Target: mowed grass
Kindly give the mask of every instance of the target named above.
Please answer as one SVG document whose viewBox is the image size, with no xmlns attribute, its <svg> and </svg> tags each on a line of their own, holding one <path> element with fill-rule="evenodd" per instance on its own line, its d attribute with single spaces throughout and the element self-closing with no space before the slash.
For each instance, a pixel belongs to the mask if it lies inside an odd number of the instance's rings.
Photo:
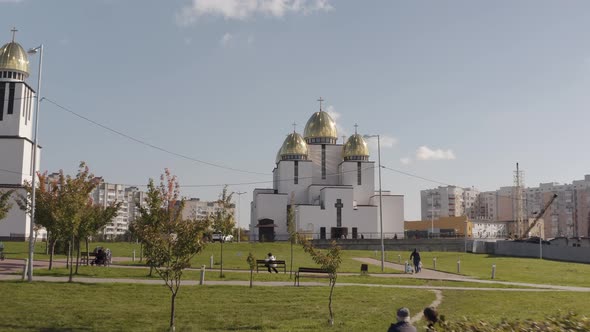
<svg viewBox="0 0 590 332">
<path fill-rule="evenodd" d="M 365 275 L 355 275 L 339 274 L 337 283 L 373 284 L 379 285 L 420 286 L 447 287 L 466 287 L 489 288 L 530 288 L 507 285 L 493 284 L 485 284 L 470 282 L 427 280 L 408 278 L 393 278 Z M 88 266 L 80 266 L 78 274 L 73 277 L 94 278 L 133 279 L 156 280 L 162 280 L 155 272 L 149 277 L 149 268 L 98 267 Z M 250 274 L 246 272 L 224 272 L 224 278 L 220 277 L 219 270 L 206 270 L 205 277 L 205 282 L 210 281 L 249 281 Z M 266 271 L 260 271 L 260 273 L 253 272 L 253 282 L 267 282 L 271 281 L 293 283 L 295 278 L 288 273 L 269 273 Z M 69 269 L 61 267 L 50 270 L 44 269 L 35 269 L 35 276 L 69 277 Z M 183 280 L 189 280 L 198 281 L 200 278 L 200 271 L 190 270 L 186 270 L 183 274 Z M 311 281 L 312 282 L 328 283 L 328 278 L 313 278 L 302 276 L 301 282 Z"/>
<path fill-rule="evenodd" d="M 268 243 L 253 243 L 245 242 L 237 243 L 223 243 L 223 269 L 249 269 L 246 259 L 251 251 L 256 259 L 264 259 L 270 251 L 277 259 L 287 261 L 287 269 L 290 269 L 290 244 L 282 242 Z M 130 260 L 120 264 L 143 265 L 146 261 L 140 262 L 140 255 L 141 247 L 138 243 L 120 242 L 94 242 L 89 245 L 90 251 L 99 246 L 109 248 L 112 252 L 114 257 L 124 257 Z M 210 257 L 213 256 L 214 268 L 219 268 L 221 260 L 221 244 L 217 242 L 207 244 L 202 252 L 194 257 L 191 263 L 193 267 L 197 268 L 203 265 L 210 267 Z M 360 272 L 361 263 L 352 259 L 354 257 L 375 257 L 374 251 L 346 250 L 341 252 L 343 257 L 340 272 Z M 26 259 L 28 254 L 28 242 L 5 242 L 5 251 L 7 258 L 15 258 Z M 293 245 L 293 271 L 299 267 L 316 267 L 310 256 L 304 252 L 300 245 Z M 49 256 L 45 254 L 45 243 L 38 242 L 35 247 L 35 259 L 48 260 Z M 393 269 L 385 269 L 384 273 L 401 273 L 400 271 Z M 380 268 L 370 268 L 370 272 L 380 272 Z M 135 249 L 136 262 L 131 261 Z M 62 259 L 66 257 L 59 254 L 58 258 Z"/>
<path fill-rule="evenodd" d="M 328 312 L 327 306 L 329 287 L 258 287 L 250 288 L 242 286 L 183 286 L 177 299 L 177 331 L 385 331 L 394 317 L 395 309 L 406 305 L 414 315 L 431 303 L 435 297 L 431 291 L 422 290 L 353 286 L 337 286 L 334 295 L 335 326 L 331 329 L 327 325 Z M 0 309 L 0 331 L 165 331 L 168 325 L 170 293 L 165 286 L 132 284 L 89 284 L 0 282 L 0 292 L 5 300 Z M 536 319 L 540 320 L 559 311 L 573 311 L 586 317 L 590 314 L 586 293 L 548 292 L 464 291 L 442 290 L 443 299 L 438 311 L 449 320 L 483 320 L 494 322 L 504 319 L 513 320 Z"/>
<path fill-rule="evenodd" d="M 433 269 L 433 258 L 437 257 L 437 270 L 452 273 L 457 273 L 457 260 L 461 261 L 461 274 L 487 280 L 491 280 L 491 268 L 494 263 L 496 267 L 495 280 L 528 283 L 562 285 L 590 287 L 590 264 L 572 263 L 543 260 L 532 258 L 518 258 L 457 252 L 421 252 L 424 268 Z M 253 253 L 257 259 L 263 259 L 268 252 L 272 252 L 277 258 L 286 260 L 289 268 L 290 250 L 290 245 L 284 242 L 268 243 L 243 243 L 227 243 L 223 245 L 224 253 L 224 270 L 239 269 L 244 270 L 248 269 L 246 258 L 249 252 Z M 115 243 L 91 243 L 90 248 L 101 246 L 111 248 L 115 257 L 126 257 L 130 260 L 120 264 L 139 265 L 145 264 L 139 261 L 140 245 L 135 243 L 119 242 Z M 356 273 L 360 271 L 360 262 L 353 260 L 352 257 L 366 257 L 380 259 L 380 253 L 373 251 L 351 250 L 342 250 L 343 259 L 340 272 Z M 210 257 L 214 256 L 214 268 L 220 268 L 220 243 L 209 243 L 201 253 L 195 256 L 191 263 L 193 267 L 197 268 L 203 265 L 210 267 Z M 26 258 L 28 249 L 27 242 L 5 242 L 7 258 Z M 309 256 L 303 252 L 301 246 L 295 244 L 293 269 L 303 266 L 308 267 L 316 266 Z M 401 260 L 402 264 L 409 259 L 410 251 L 386 251 L 386 260 L 396 263 Z M 36 248 L 36 259 L 49 259 L 44 253 L 44 243 L 37 243 Z M 370 273 L 380 273 L 380 266 L 369 266 Z M 393 269 L 385 269 L 385 273 L 402 273 Z M 136 262 L 130 262 L 134 249 L 136 253 Z"/>
<path fill-rule="evenodd" d="M 480 254 L 449 252 L 420 252 L 424 268 L 433 269 L 433 258 L 437 257 L 437 270 L 452 273 L 457 273 L 457 261 L 460 260 L 460 274 L 483 279 L 491 280 L 492 265 L 496 265 L 495 280 L 528 283 L 577 286 L 590 287 L 590 264 L 562 262 L 529 258 L 518 258 Z M 398 255 L 402 256 L 402 263 L 409 259 L 411 251 L 403 252 L 393 251 L 388 253 L 389 260 L 398 263 Z"/>
<path fill-rule="evenodd" d="M 490 322 L 498 322 L 504 319 L 509 320 L 520 320 L 531 319 L 543 321 L 548 316 L 553 316 L 560 311 L 564 313 L 571 311 L 590 318 L 590 308 L 588 304 L 589 293 L 557 292 L 523 292 L 477 291 L 443 290 L 443 302 L 438 309 L 449 320 L 457 321 L 465 318 L 470 321 L 484 320 Z"/>
<path fill-rule="evenodd" d="M 177 297 L 177 331 L 342 331 L 384 331 L 394 319 L 394 309 L 403 306 L 409 307 L 412 312 L 417 312 L 434 300 L 434 294 L 430 291 L 360 287 L 337 287 L 334 294 L 335 327 L 329 328 L 327 324 L 329 287 L 256 287 L 252 288 L 236 286 L 184 286 Z M 0 306 L 0 331 L 165 331 L 168 325 L 170 292 L 165 286 L 129 284 L 85 284 L 0 282 L 0 293 L 4 299 L 15 299 Z"/>
</svg>

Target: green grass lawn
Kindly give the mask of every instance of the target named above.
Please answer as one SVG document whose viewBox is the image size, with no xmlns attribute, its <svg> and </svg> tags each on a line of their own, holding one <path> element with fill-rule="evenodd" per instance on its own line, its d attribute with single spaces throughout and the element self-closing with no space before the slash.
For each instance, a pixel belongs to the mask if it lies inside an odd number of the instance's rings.
<svg viewBox="0 0 590 332">
<path fill-rule="evenodd" d="M 384 285 L 427 286 L 466 287 L 497 288 L 518 288 L 520 287 L 492 284 L 483 284 L 471 282 L 444 281 L 401 278 L 391 278 L 341 274 L 338 278 L 339 283 L 377 284 Z M 99 278 L 134 279 L 145 279 L 160 280 L 160 277 L 154 272 L 150 278 L 149 273 L 149 269 L 145 268 L 94 267 L 90 266 L 80 266 L 78 277 Z M 206 280 L 213 281 L 249 281 L 250 273 L 225 271 L 224 278 L 220 278 L 219 274 L 219 270 L 206 270 Z M 289 273 L 270 273 L 261 271 L 260 273 L 253 272 L 253 280 L 260 282 L 272 281 L 293 282 L 294 276 L 290 277 Z M 35 276 L 44 276 L 65 277 L 69 276 L 69 270 L 65 268 L 55 268 L 50 271 L 46 269 L 35 269 Z M 200 276 L 200 271 L 187 270 L 183 275 L 183 280 L 199 280 Z M 301 282 L 310 281 L 327 283 L 327 278 L 310 278 L 302 277 Z"/>
<path fill-rule="evenodd" d="M 177 331 L 227 331 L 231 330 L 248 331 L 384 331 L 394 318 L 394 309 L 407 305 L 413 313 L 434 301 L 434 293 L 427 291 L 422 291 L 357 287 L 336 288 L 334 296 L 335 326 L 330 330 L 327 325 L 329 287 L 256 287 L 252 288 L 233 286 L 186 286 L 181 289 L 177 301 Z M 163 286 L 124 284 L 72 284 L 0 282 L 0 292 L 3 298 L 18 299 L 0 307 L 0 331 L 166 331 L 169 317 L 169 291 Z"/>
<path fill-rule="evenodd" d="M 461 274 L 483 279 L 491 279 L 491 265 L 496 264 L 496 280 L 530 283 L 578 286 L 590 287 L 590 264 L 570 263 L 536 259 L 532 258 L 517 258 L 479 254 L 448 252 L 421 252 L 424 268 L 433 268 L 433 258 L 437 257 L 437 270 L 453 273 L 457 273 L 457 260 L 461 259 Z M 288 243 L 243 243 L 224 243 L 224 269 L 248 269 L 246 258 L 249 252 L 253 253 L 257 259 L 263 259 L 268 252 L 272 252 L 277 258 L 286 260 L 289 268 L 290 248 Z M 343 258 L 340 272 L 360 272 L 360 263 L 351 258 L 356 257 L 367 257 L 380 259 L 379 251 L 346 250 L 342 252 Z M 98 245 L 110 248 L 113 252 L 114 256 L 131 258 L 135 249 L 137 259 L 135 263 L 130 261 L 122 264 L 140 265 L 139 258 L 140 246 L 135 243 L 117 242 L 119 243 L 92 243 L 89 248 L 93 248 Z M 219 268 L 220 256 L 220 243 L 211 243 L 198 255 L 192 261 L 192 267 L 209 266 L 210 256 L 214 257 L 214 268 Z M 26 258 L 28 249 L 27 242 L 5 242 L 7 258 Z M 295 245 L 293 269 L 303 266 L 310 267 L 316 266 L 308 255 L 304 253 L 300 245 Z M 386 256 L 388 261 L 397 262 L 400 256 L 402 263 L 409 259 L 410 252 L 387 251 Z M 44 243 L 37 243 L 36 248 L 36 259 L 49 259 L 44 253 Z M 380 267 L 371 265 L 368 270 L 372 273 L 380 273 Z M 397 270 L 386 269 L 386 273 L 401 273 Z"/>
<path fill-rule="evenodd" d="M 483 320 L 491 322 L 497 322 L 503 319 L 516 320 L 532 319 L 543 320 L 546 316 L 555 314 L 559 311 L 567 312 L 572 311 L 581 315 L 590 316 L 590 309 L 587 304 L 590 296 L 586 293 L 556 292 L 521 292 L 467 291 L 445 290 L 443 294 L 444 298 L 438 311 L 451 320 L 459 320 L 465 317 L 470 321 Z"/>
<path fill-rule="evenodd" d="M 336 287 L 334 295 L 335 327 L 327 327 L 328 312 L 327 307 L 329 287 L 257 287 L 251 288 L 240 286 L 184 286 L 180 291 L 177 301 L 177 331 L 385 331 L 393 319 L 396 307 L 408 306 L 413 315 L 434 301 L 434 293 L 424 290 L 400 289 L 346 286 Z M 169 292 L 165 286 L 132 284 L 89 284 L 0 282 L 0 293 L 3 299 L 13 299 L 0 306 L 0 331 L 166 331 L 169 317 Z M 590 315 L 586 294 L 563 292 L 539 292 L 462 291 L 444 290 L 442 303 L 438 310 L 450 320 L 459 320 L 466 317 L 470 320 L 498 321 L 502 319 L 541 319 L 560 310 L 565 311 L 572 310 L 581 315 Z"/>
<path fill-rule="evenodd" d="M 492 265 L 496 264 L 496 271 L 495 280 L 529 283 L 564 285 L 590 287 L 590 264 L 561 262 L 531 258 L 518 258 L 480 254 L 449 252 L 420 252 L 424 268 L 433 269 L 433 258 L 437 257 L 437 270 L 453 273 L 457 273 L 457 260 L 461 261 L 461 274 L 482 279 L 491 279 Z M 402 263 L 409 259 L 410 252 L 401 252 L 393 251 L 388 253 L 389 261 L 398 263 L 398 255 L 402 256 Z"/>
<path fill-rule="evenodd" d="M 224 269 L 249 269 L 246 259 L 250 251 L 258 259 L 264 259 L 269 251 L 278 259 L 287 261 L 287 269 L 290 269 L 290 245 L 284 242 L 268 243 L 256 243 L 242 242 L 240 243 L 226 243 L 222 246 L 224 251 L 223 262 Z M 135 243 L 119 242 L 112 243 L 96 242 L 89 245 L 91 251 L 98 246 L 109 248 L 115 257 L 128 257 L 131 261 L 122 264 L 137 265 L 145 264 L 140 261 L 140 245 Z M 195 256 L 191 262 L 193 267 L 199 267 L 203 265 L 210 266 L 210 257 L 213 256 L 215 267 L 219 268 L 221 257 L 221 244 L 217 242 L 208 244 L 201 253 Z M 374 257 L 374 251 L 351 250 L 353 251 L 342 251 L 343 259 L 340 272 L 359 272 L 361 263 L 353 260 L 352 257 Z M 5 242 L 5 251 L 7 258 L 18 258 L 23 259 L 28 256 L 28 243 L 22 242 Z M 293 269 L 295 270 L 299 267 L 313 267 L 317 266 L 308 255 L 304 253 L 301 245 L 294 245 Z M 49 256 L 45 254 L 45 243 L 37 243 L 35 250 L 36 259 L 48 260 Z M 392 269 L 385 269 L 385 273 L 399 273 L 399 271 Z M 135 264 L 131 260 L 135 249 L 136 259 Z M 371 272 L 379 272 L 374 267 Z M 66 258 L 62 254 L 57 258 Z"/>
</svg>

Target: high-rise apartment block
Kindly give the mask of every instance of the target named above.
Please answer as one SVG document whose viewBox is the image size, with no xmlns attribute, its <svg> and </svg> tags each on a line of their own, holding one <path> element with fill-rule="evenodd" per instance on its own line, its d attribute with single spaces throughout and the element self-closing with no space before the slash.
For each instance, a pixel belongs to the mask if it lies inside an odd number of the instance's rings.
<svg viewBox="0 0 590 332">
<path fill-rule="evenodd" d="M 590 175 L 585 175 L 584 180 L 575 180 L 570 184 L 548 183 L 542 183 L 537 187 L 530 187 L 523 190 L 524 208 L 524 215 L 526 219 L 534 218 L 550 200 L 554 194 L 558 195 L 556 200 L 549 206 L 543 217 L 544 232 L 547 237 L 590 237 Z M 471 189 L 466 199 L 464 189 L 450 186 L 421 191 L 421 198 L 422 220 L 436 219 L 441 217 L 466 215 L 471 218 L 496 222 L 514 221 L 517 217 L 517 206 L 514 196 L 514 187 L 502 187 L 497 190 L 478 193 L 475 189 Z"/>
<path fill-rule="evenodd" d="M 182 214 L 183 218 L 190 219 L 194 218 L 198 220 L 204 220 L 210 215 L 219 211 L 223 207 L 216 201 L 203 201 L 198 198 L 191 198 L 186 200 L 185 201 L 185 205 Z M 235 207 L 233 203 L 228 209 L 229 214 L 234 214 Z"/>
<path fill-rule="evenodd" d="M 479 194 L 479 191 L 473 188 L 464 188 L 453 186 L 448 186 L 444 187 L 440 187 L 421 191 L 421 212 L 422 220 L 428 220 L 449 217 L 468 216 L 473 218 L 475 216 L 473 208 Z"/>
<path fill-rule="evenodd" d="M 129 227 L 139 216 L 139 211 L 138 204 L 145 204 L 146 193 L 138 189 L 137 187 L 101 182 L 90 194 L 94 204 L 105 208 L 121 201 L 121 204 L 118 213 L 114 220 L 105 227 L 102 232 L 104 236 L 110 239 L 123 235 L 128 231 Z"/>
</svg>

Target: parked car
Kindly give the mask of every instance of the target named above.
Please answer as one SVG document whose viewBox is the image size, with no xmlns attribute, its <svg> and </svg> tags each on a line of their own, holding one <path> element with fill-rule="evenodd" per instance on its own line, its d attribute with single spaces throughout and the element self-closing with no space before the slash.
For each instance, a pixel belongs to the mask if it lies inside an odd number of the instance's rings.
<svg viewBox="0 0 590 332">
<path fill-rule="evenodd" d="M 222 242 L 220 241 L 227 242 L 232 242 L 233 240 L 233 235 L 228 235 L 224 236 L 220 233 L 213 233 L 212 236 L 212 242 L 216 242 L 217 241 Z"/>
</svg>

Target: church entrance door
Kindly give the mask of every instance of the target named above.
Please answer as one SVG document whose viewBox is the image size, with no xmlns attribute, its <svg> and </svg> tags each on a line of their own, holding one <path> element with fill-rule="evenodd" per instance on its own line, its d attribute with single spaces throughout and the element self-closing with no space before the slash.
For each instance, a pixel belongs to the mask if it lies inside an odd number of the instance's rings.
<svg viewBox="0 0 590 332">
<path fill-rule="evenodd" d="M 261 242 L 273 242 L 275 239 L 275 232 L 274 228 L 275 228 L 274 220 L 270 219 L 261 219 L 263 220 L 259 220 L 259 222 L 257 226 L 259 229 L 259 239 L 257 239 Z"/>
<path fill-rule="evenodd" d="M 331 239 L 343 239 L 347 238 L 348 234 L 348 228 L 346 227 L 331 227 Z"/>
</svg>

